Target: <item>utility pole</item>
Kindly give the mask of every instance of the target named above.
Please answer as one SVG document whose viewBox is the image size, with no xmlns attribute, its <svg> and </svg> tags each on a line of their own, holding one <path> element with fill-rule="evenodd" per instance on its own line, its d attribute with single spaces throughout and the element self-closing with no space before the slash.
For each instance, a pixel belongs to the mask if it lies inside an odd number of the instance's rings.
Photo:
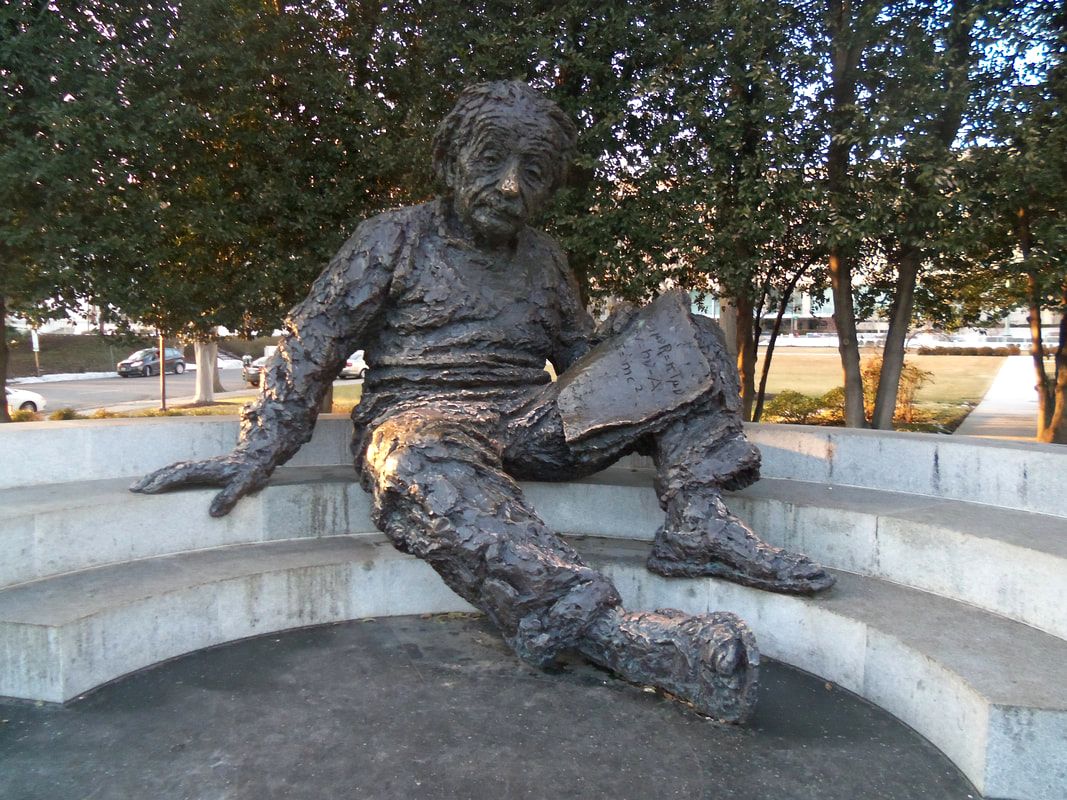
<svg viewBox="0 0 1067 800">
<path fill-rule="evenodd" d="M 161 403 L 160 408 L 163 412 L 167 410 L 166 399 L 166 358 L 164 342 L 164 334 L 160 332 L 158 338 L 160 378 L 160 391 Z"/>
</svg>

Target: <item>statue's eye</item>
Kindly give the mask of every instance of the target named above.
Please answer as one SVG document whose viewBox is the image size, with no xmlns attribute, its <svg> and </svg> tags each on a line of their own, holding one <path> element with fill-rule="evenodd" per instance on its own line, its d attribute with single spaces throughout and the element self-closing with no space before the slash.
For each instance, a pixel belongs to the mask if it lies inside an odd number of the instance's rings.
<svg viewBox="0 0 1067 800">
<path fill-rule="evenodd" d="M 503 155 L 499 151 L 491 150 L 483 153 L 481 159 L 484 165 L 490 168 L 494 168 L 500 165 L 504 159 Z"/>
</svg>

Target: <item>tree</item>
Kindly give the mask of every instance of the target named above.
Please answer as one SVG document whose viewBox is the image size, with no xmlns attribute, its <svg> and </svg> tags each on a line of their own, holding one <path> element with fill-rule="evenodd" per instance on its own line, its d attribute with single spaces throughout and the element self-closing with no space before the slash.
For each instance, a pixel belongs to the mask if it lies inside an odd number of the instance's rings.
<svg viewBox="0 0 1067 800">
<path fill-rule="evenodd" d="M 897 159 L 889 158 L 886 180 L 899 189 L 895 202 L 886 203 L 897 212 L 889 219 L 882 239 L 889 275 L 886 281 L 874 283 L 875 288 L 887 288 L 889 324 L 872 416 L 872 427 L 891 430 L 903 367 L 906 336 L 912 322 L 916 285 L 922 267 L 944 243 L 946 225 L 951 218 L 951 195 L 955 188 L 956 142 L 978 78 L 976 74 L 981 52 L 975 31 L 995 30 L 995 4 L 969 0 L 953 0 L 941 14 L 937 6 L 912 15 L 896 31 L 903 31 L 911 58 L 902 61 L 892 78 L 898 86 L 899 146 Z"/>
<path fill-rule="evenodd" d="M 845 404 L 845 424 L 850 427 L 866 427 L 853 286 L 853 276 L 866 233 L 857 222 L 862 222 L 861 178 L 853 160 L 865 161 L 872 151 L 871 111 L 862 114 L 860 104 L 862 59 L 871 43 L 881 35 L 884 25 L 879 21 L 887 2 L 883 0 L 826 0 L 822 42 L 829 53 L 829 81 L 826 87 L 822 127 L 826 135 L 826 194 L 830 208 L 826 230 L 827 262 L 834 303 L 834 315 L 844 376 Z"/>
<path fill-rule="evenodd" d="M 109 79 L 75 96 L 76 101 L 96 110 L 81 131 L 93 154 L 97 180 L 86 203 L 96 211 L 94 222 L 78 232 L 92 256 L 82 261 L 91 282 L 87 291 L 113 320 L 131 319 L 196 343 L 201 367 L 214 363 L 211 344 L 219 325 L 242 333 L 274 329 L 359 219 L 393 203 L 394 189 L 403 181 L 387 171 L 402 164 L 383 145 L 382 131 L 393 123 L 387 101 L 353 82 L 377 32 L 357 10 L 317 1 L 284 6 L 253 1 L 187 0 L 139 9 L 105 8 L 95 17 L 108 45 L 103 69 Z"/>
<path fill-rule="evenodd" d="M 971 200 L 965 226 L 959 231 L 959 263 L 952 264 L 948 279 L 961 290 L 961 315 L 973 319 L 984 313 L 995 316 L 1020 305 L 1028 310 L 1038 409 L 1036 432 L 1039 441 L 1067 443 L 1067 256 L 1067 118 L 1067 12 L 1048 10 L 1029 19 L 1024 28 L 1035 32 L 1040 46 L 1030 50 L 1045 55 L 1041 65 L 1017 58 L 1012 64 L 1021 73 L 1009 99 L 995 107 L 987 138 L 968 152 L 963 162 L 963 175 Z M 1057 345 L 1048 347 L 1041 316 L 1048 310 L 1059 316 Z M 1045 362 L 1052 355 L 1051 373 Z"/>
<path fill-rule="evenodd" d="M 15 313 L 38 323 L 76 308 L 84 286 L 84 275 L 77 267 L 82 253 L 78 230 L 88 219 L 82 200 L 91 160 L 80 139 L 80 110 L 72 100 L 76 91 L 94 79 L 88 66 L 99 49 L 100 38 L 89 20 L 90 10 L 64 17 L 56 13 L 48 2 L 24 0 L 0 6 L 0 191 L 0 321 Z M 6 336 L 0 342 L 0 389 L 6 384 L 8 350 Z M 6 403 L 0 403 L 0 423 L 9 421 Z"/>
</svg>

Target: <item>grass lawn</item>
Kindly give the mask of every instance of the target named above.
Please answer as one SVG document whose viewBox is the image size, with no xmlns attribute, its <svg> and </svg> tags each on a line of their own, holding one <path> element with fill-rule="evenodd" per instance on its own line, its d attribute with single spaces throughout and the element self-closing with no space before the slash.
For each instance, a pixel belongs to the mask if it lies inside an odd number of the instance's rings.
<svg viewBox="0 0 1067 800">
<path fill-rule="evenodd" d="M 92 334 L 83 335 L 41 334 L 40 339 L 40 351 L 38 355 L 42 374 L 76 373 L 114 371 L 117 363 L 139 349 L 157 345 L 157 340 L 151 337 L 104 337 Z M 8 378 L 32 376 L 36 374 L 36 366 L 29 336 L 9 342 Z M 168 346 L 174 344 L 168 340 Z"/>
<path fill-rule="evenodd" d="M 959 424 L 973 406 L 981 400 L 1003 363 L 1003 356 L 931 356 L 909 355 L 906 362 L 933 374 L 929 382 L 917 394 L 915 424 L 897 425 L 901 429 L 940 431 L 951 431 Z M 837 348 L 780 348 L 775 352 L 767 387 L 768 394 L 772 396 L 786 390 L 791 390 L 813 397 L 818 397 L 843 384 Z M 250 389 L 247 394 L 222 399 L 210 406 L 174 407 L 165 412 L 154 409 L 124 412 L 122 416 L 200 415 L 236 415 L 243 404 L 255 398 L 256 392 Z M 358 403 L 362 393 L 362 383 L 347 382 L 334 385 L 333 413 L 348 413 Z M 761 351 L 757 369 L 757 377 L 764 355 Z M 111 413 L 99 413 L 91 416 L 119 416 Z M 26 419 L 40 419 L 40 416 L 25 414 Z M 864 357 L 875 355 L 874 351 L 869 351 Z"/>
<path fill-rule="evenodd" d="M 983 397 L 1003 363 L 1003 357 L 991 356 L 937 356 L 908 354 L 906 362 L 933 374 L 930 382 L 916 393 L 919 404 L 950 404 L 977 403 Z M 836 348 L 776 348 L 771 365 L 767 389 L 768 394 L 774 394 L 788 389 L 812 396 L 819 396 L 836 387 L 843 385 L 840 358 Z M 764 353 L 761 349 L 757 370 L 757 380 L 762 368 Z M 874 355 L 874 351 L 868 351 L 861 357 L 866 358 Z"/>
</svg>

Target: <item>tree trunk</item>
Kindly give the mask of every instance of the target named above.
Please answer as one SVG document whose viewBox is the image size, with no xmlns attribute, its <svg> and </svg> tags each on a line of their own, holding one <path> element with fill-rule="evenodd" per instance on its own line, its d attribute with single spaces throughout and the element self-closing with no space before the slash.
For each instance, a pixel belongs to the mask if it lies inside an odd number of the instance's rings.
<svg viewBox="0 0 1067 800">
<path fill-rule="evenodd" d="M 753 303 L 749 297 L 740 297 L 735 300 L 736 316 L 736 329 L 737 365 L 740 379 L 743 419 L 750 420 L 755 396 L 755 370 L 757 358 L 757 340 L 754 334 L 755 325 Z"/>
<path fill-rule="evenodd" d="M 1039 279 L 1034 273 L 1027 272 L 1028 296 L 1028 320 L 1031 336 L 1031 354 L 1035 376 L 1035 387 L 1038 397 L 1038 411 L 1036 425 L 1036 438 L 1040 441 L 1048 441 L 1050 425 L 1054 409 L 1054 400 L 1051 385 L 1044 364 L 1045 352 L 1042 333 Z"/>
<path fill-rule="evenodd" d="M 867 428 L 864 406 L 864 398 L 852 287 L 850 258 L 842 253 L 842 248 L 836 245 L 830 249 L 829 266 L 834 304 L 833 316 L 837 330 L 839 352 L 843 368 L 845 399 L 845 423 L 846 427 Z"/>
<path fill-rule="evenodd" d="M 922 254 L 918 247 L 910 246 L 898 257 L 896 283 L 887 336 L 884 347 L 882 364 L 872 420 L 872 428 L 884 430 L 892 430 L 900 379 L 905 358 L 905 346 L 913 312 L 915 288 Z"/>
<path fill-rule="evenodd" d="M 732 299 L 724 297 L 719 297 L 720 311 L 719 324 L 724 336 L 728 353 L 732 360 L 737 360 L 739 354 L 738 343 L 738 311 Z"/>
<path fill-rule="evenodd" d="M 761 372 L 759 385 L 755 399 L 755 406 L 752 416 L 752 422 L 757 422 L 761 419 L 765 399 L 767 382 L 777 339 L 780 333 L 785 313 L 788 308 L 799 280 L 811 266 L 810 262 L 796 271 L 779 298 L 775 318 L 765 354 Z"/>
<path fill-rule="evenodd" d="M 217 393 L 226 391 L 226 390 L 221 381 L 221 372 L 218 365 L 218 348 L 217 341 L 213 343 L 214 345 L 214 352 L 212 374 L 213 392 Z"/>
<path fill-rule="evenodd" d="M 779 335 L 785 311 L 791 298 L 791 292 L 782 295 L 779 301 L 776 315 L 769 338 L 763 361 L 758 389 L 755 398 L 755 404 L 751 419 L 755 422 L 759 422 L 761 418 L 766 396 L 766 387 L 769 375 L 770 367 L 777 339 Z"/>
<path fill-rule="evenodd" d="M 1049 423 L 1040 441 L 1062 444 L 1067 444 L 1067 282 L 1062 286 L 1061 305 L 1061 318 L 1059 326 L 1059 343 L 1055 353 L 1055 376 L 1054 409 Z"/>
<path fill-rule="evenodd" d="M 194 398 L 194 405 L 206 405 L 214 402 L 214 396 L 215 374 L 217 366 L 217 342 L 197 340 L 194 343 L 194 355 L 197 367 L 196 372 Z"/>
<path fill-rule="evenodd" d="M 6 299 L 0 292 L 0 389 L 5 390 L 5 400 L 0 405 L 0 423 L 7 423 L 11 421 L 8 410 L 6 399 L 6 387 L 9 351 L 6 330 Z"/>
<path fill-rule="evenodd" d="M 1028 307 L 1028 321 L 1031 337 L 1031 353 L 1035 376 L 1035 388 L 1038 398 L 1038 410 L 1036 424 L 1036 437 L 1038 441 L 1053 442 L 1056 432 L 1052 424 L 1057 408 L 1057 394 L 1061 388 L 1061 367 L 1064 342 L 1062 337 L 1065 323 L 1061 320 L 1061 338 L 1057 351 L 1055 392 L 1044 365 L 1045 351 L 1041 321 L 1042 291 L 1040 277 L 1028 268 L 1026 272 Z M 1023 206 L 1017 210 L 1015 223 L 1023 265 L 1029 265 L 1032 246 L 1029 209 Z M 1059 420 L 1062 428 L 1062 409 Z"/>
<path fill-rule="evenodd" d="M 827 193 L 831 204 L 840 218 L 849 218 L 848 201 L 851 196 L 848 180 L 850 142 L 855 133 L 853 117 L 857 91 L 857 67 L 866 42 L 865 36 L 853 28 L 852 3 L 847 0 L 830 0 L 828 4 L 830 33 L 832 38 L 831 95 L 829 142 L 827 157 Z M 846 426 L 862 428 L 867 426 L 864 408 L 854 302 L 852 292 L 852 251 L 836 230 L 830 230 L 827 235 L 830 243 L 828 265 L 834 302 L 833 316 L 837 330 L 844 380 Z"/>
</svg>

